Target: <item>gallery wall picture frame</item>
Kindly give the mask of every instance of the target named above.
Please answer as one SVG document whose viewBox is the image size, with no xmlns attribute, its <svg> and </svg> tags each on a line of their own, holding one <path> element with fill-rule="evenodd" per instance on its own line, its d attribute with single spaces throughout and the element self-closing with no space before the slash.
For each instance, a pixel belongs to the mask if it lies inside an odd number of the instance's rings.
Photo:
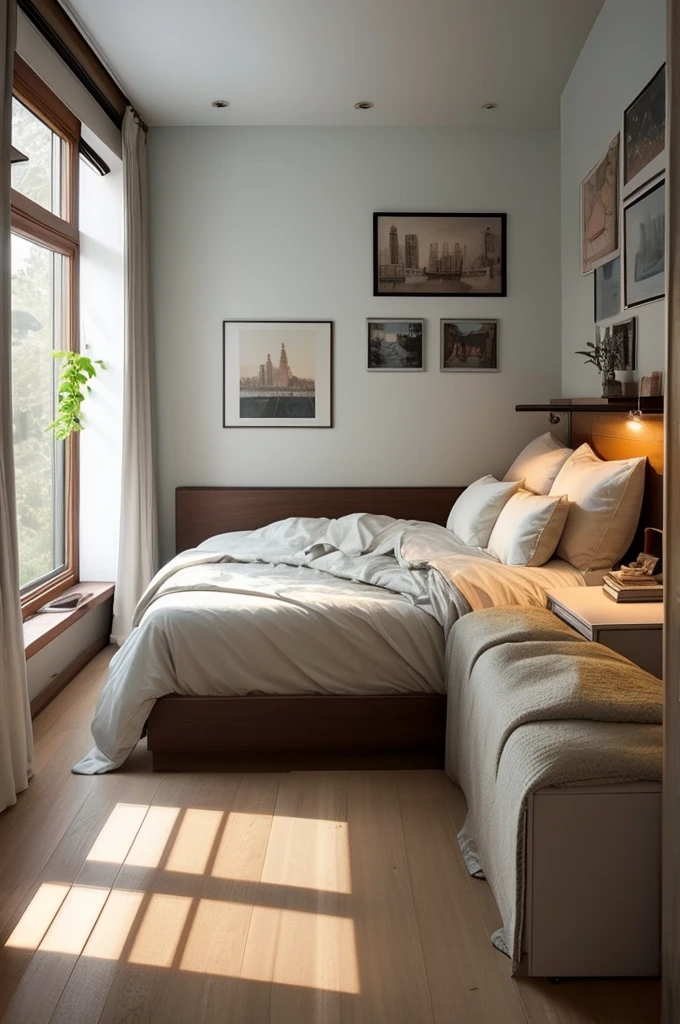
<svg viewBox="0 0 680 1024">
<path fill-rule="evenodd" d="M 611 260 L 619 252 L 619 134 L 617 133 L 605 153 L 581 182 L 581 273 L 585 275 L 592 272 L 596 267 Z"/>
<path fill-rule="evenodd" d="M 223 325 L 223 427 L 333 427 L 333 321 L 301 320 L 224 320 Z"/>
<path fill-rule="evenodd" d="M 618 256 L 594 270 L 594 319 L 595 323 L 617 316 L 621 310 L 621 258 Z"/>
<path fill-rule="evenodd" d="M 421 372 L 425 370 L 425 353 L 424 342 L 425 320 L 416 318 L 368 318 L 367 323 L 366 354 L 366 369 L 372 372 Z"/>
<path fill-rule="evenodd" d="M 442 318 L 440 324 L 440 372 L 499 372 L 498 345 L 498 336 L 499 320 L 483 318 L 476 319 Z"/>
<path fill-rule="evenodd" d="M 637 317 L 632 317 L 624 321 L 620 321 L 612 325 L 612 334 L 615 341 L 619 343 L 621 355 L 621 365 L 617 368 L 623 371 L 633 371 L 637 369 Z"/>
<path fill-rule="evenodd" d="M 624 111 L 622 136 L 623 140 L 622 174 L 624 199 L 631 196 L 665 171 L 666 159 L 665 142 L 666 92 L 666 66 L 664 63 L 656 73 Z"/>
<path fill-rule="evenodd" d="M 507 296 L 507 213 L 434 213 L 376 212 L 373 216 L 373 292 L 375 296 L 502 297 Z"/>
<path fill-rule="evenodd" d="M 665 294 L 665 181 L 662 180 L 634 198 L 624 208 L 624 263 L 623 267 L 624 289 L 624 308 L 630 308 L 663 298 Z"/>
</svg>

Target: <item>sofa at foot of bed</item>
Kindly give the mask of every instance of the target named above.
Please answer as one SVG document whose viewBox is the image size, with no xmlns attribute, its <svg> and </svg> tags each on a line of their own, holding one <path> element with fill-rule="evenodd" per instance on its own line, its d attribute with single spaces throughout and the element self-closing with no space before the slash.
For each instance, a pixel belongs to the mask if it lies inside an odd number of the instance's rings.
<svg viewBox="0 0 680 1024">
<path fill-rule="evenodd" d="M 489 880 L 504 924 L 491 940 L 510 957 L 512 972 L 551 977 L 586 976 L 653 976 L 659 973 L 660 880 L 660 818 L 662 758 L 662 682 L 605 647 L 584 640 L 545 609 L 496 608 L 465 616 L 455 625 L 449 639 L 446 771 L 465 793 L 469 812 L 458 839 L 469 873 Z"/>
</svg>

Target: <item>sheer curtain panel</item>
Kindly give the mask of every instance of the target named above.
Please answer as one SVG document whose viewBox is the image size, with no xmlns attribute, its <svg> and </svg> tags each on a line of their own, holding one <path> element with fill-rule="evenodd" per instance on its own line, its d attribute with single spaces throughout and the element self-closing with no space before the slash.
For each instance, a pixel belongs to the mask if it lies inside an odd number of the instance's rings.
<svg viewBox="0 0 680 1024">
<path fill-rule="evenodd" d="M 0 174 L 0 634 L 0 811 L 16 802 L 17 793 L 25 789 L 32 773 L 32 733 L 27 688 L 19 587 L 19 566 L 15 495 L 11 384 L 11 268 L 10 260 L 11 146 L 11 120 L 14 53 L 16 37 L 16 0 L 0 0 L 0 76 L 2 83 L 2 104 L 0 113 L 1 151 Z"/>
<path fill-rule="evenodd" d="M 152 341 L 150 303 L 147 131 L 132 108 L 128 107 L 123 120 L 122 137 L 124 189 L 125 333 L 124 415 L 120 534 L 112 640 L 121 644 L 130 631 L 134 607 L 157 568 L 157 522 L 154 473 Z"/>
</svg>

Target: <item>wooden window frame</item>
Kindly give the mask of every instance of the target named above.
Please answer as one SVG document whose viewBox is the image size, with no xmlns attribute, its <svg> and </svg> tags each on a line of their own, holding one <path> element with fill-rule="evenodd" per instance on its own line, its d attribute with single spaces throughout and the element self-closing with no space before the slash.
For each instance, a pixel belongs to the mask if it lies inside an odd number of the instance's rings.
<svg viewBox="0 0 680 1024">
<path fill-rule="evenodd" d="M 64 217 L 58 216 L 13 189 L 11 195 L 11 228 L 13 232 L 69 257 L 69 296 L 65 329 L 64 347 L 79 352 L 79 158 L 80 122 L 27 64 L 16 54 L 14 74 L 14 96 L 63 140 L 67 147 L 63 191 Z M 79 582 L 79 439 L 77 433 L 72 433 L 65 443 L 65 569 L 36 585 L 22 596 L 21 604 L 24 620 L 32 615 L 43 605 Z"/>
</svg>

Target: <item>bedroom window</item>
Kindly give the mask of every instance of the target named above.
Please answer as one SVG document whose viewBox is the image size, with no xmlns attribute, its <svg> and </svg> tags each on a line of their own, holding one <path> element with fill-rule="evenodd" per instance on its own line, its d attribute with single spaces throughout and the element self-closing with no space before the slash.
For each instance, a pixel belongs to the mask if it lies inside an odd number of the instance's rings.
<svg viewBox="0 0 680 1024">
<path fill-rule="evenodd" d="M 48 427 L 55 414 L 59 366 L 52 356 L 52 351 L 78 348 L 77 276 L 79 243 L 78 224 L 78 145 L 81 124 L 20 58 L 16 57 L 12 125 L 13 162 L 12 167 L 12 284 L 12 386 L 14 444 L 22 606 L 25 617 L 78 580 L 77 485 L 78 435 L 57 442 Z"/>
</svg>

